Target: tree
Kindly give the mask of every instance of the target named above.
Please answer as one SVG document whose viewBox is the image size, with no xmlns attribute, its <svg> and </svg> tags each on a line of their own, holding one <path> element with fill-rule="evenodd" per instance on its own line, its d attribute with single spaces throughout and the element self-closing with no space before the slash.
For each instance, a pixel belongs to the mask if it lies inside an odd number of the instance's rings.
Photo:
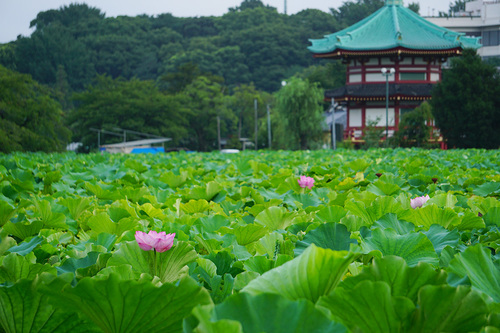
<svg viewBox="0 0 500 333">
<path fill-rule="evenodd" d="M 420 4 L 418 3 L 410 3 L 408 6 L 408 8 L 418 14 L 419 14 L 420 8 Z"/>
<path fill-rule="evenodd" d="M 234 132 L 236 118 L 229 108 L 227 108 L 224 93 L 224 87 L 218 82 L 211 79 L 211 77 L 199 76 L 178 95 L 183 97 L 184 105 L 189 111 L 186 115 L 189 125 L 189 137 L 186 143 L 190 147 L 200 151 L 209 151 L 217 148 L 217 118 L 219 115 L 221 122 L 221 131 L 223 135 L 230 132 Z"/>
<path fill-rule="evenodd" d="M 276 133 L 275 137 L 280 148 L 293 149 L 309 149 L 314 148 L 315 142 L 319 141 L 322 135 L 323 111 L 322 106 L 323 96 L 323 92 L 316 83 L 311 83 L 307 80 L 303 80 L 293 76 L 276 94 L 276 108 L 278 115 L 272 118 L 276 128 Z"/>
<path fill-rule="evenodd" d="M 311 82 L 317 82 L 322 89 L 332 89 L 344 86 L 346 78 L 346 66 L 342 64 L 340 60 L 333 60 L 335 61 L 330 61 L 321 65 L 317 65 L 311 66 L 303 70 L 297 74 L 297 76 L 308 80 Z"/>
<path fill-rule="evenodd" d="M 358 0 L 355 2 L 343 2 L 343 5 L 337 10 L 331 9 L 333 16 L 345 27 L 350 26 L 358 22 L 367 17 L 385 5 L 383 0 Z"/>
<path fill-rule="evenodd" d="M 400 120 L 398 130 L 395 134 L 395 139 L 397 144 L 402 147 L 422 147 L 426 145 L 431 133 L 432 128 L 425 123 L 432 118 L 432 113 L 430 104 L 427 102 L 423 102 L 420 106 L 413 110 L 404 114 Z"/>
<path fill-rule="evenodd" d="M 436 124 L 450 147 L 463 148 L 486 148 L 497 149 L 500 145 L 500 136 L 498 132 L 500 125 L 500 78 L 495 67 L 483 62 L 474 49 L 465 49 L 462 57 L 453 59 L 451 63 L 451 68 L 443 73 L 442 81 L 433 89 L 431 104 Z"/>
<path fill-rule="evenodd" d="M 13 151 L 42 151 L 46 152 L 57 151 L 63 151 L 70 138 L 70 132 L 63 122 L 64 115 L 60 105 L 54 98 L 54 93 L 48 88 L 39 84 L 28 75 L 17 73 L 0 66 L 0 152 L 9 153 Z"/>
<path fill-rule="evenodd" d="M 103 129 L 114 130 L 115 127 L 172 138 L 174 144 L 187 137 L 185 114 L 186 110 L 182 106 L 180 98 L 176 96 L 168 96 L 160 92 L 153 81 L 144 81 L 133 79 L 128 81 L 122 78 L 114 79 L 108 76 L 102 75 L 97 77 L 95 83 L 82 92 L 74 95 L 74 100 L 77 107 L 71 115 L 71 121 L 75 134 L 75 139 L 80 140 L 89 151 L 97 146 L 96 132 L 91 129 Z M 101 143 L 113 143 L 109 140 L 102 141 Z"/>
</svg>

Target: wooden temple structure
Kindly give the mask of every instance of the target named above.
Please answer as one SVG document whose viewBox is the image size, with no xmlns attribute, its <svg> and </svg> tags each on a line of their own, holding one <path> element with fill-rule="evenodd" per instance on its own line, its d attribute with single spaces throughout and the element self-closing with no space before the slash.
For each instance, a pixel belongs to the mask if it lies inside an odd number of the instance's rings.
<svg viewBox="0 0 500 333">
<path fill-rule="evenodd" d="M 397 130 L 399 120 L 403 114 L 416 108 L 424 101 L 430 99 L 433 86 L 440 81 L 442 64 L 450 57 L 459 56 L 464 48 L 481 48 L 478 37 L 466 37 L 464 33 L 458 33 L 431 23 L 403 5 L 403 0 L 386 0 L 384 6 L 370 16 L 347 28 L 319 39 L 309 40 L 312 44 L 308 48 L 316 58 L 340 59 L 347 65 L 346 86 L 325 92 L 325 100 L 345 104 L 347 111 L 347 125 L 344 132 L 344 138 L 357 142 L 362 142 L 363 130 L 369 124 L 378 121 L 375 126 L 385 128 L 389 137 Z M 429 120 L 429 126 L 434 124 Z"/>
</svg>

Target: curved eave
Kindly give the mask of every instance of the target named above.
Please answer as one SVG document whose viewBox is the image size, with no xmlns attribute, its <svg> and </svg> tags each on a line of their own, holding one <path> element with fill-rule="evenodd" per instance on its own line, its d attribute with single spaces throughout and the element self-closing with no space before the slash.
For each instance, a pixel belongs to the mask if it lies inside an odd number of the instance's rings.
<svg viewBox="0 0 500 333">
<path fill-rule="evenodd" d="M 352 50 L 338 49 L 333 52 L 323 53 L 317 53 L 312 55 L 316 58 L 356 58 L 370 56 L 398 56 L 402 55 L 423 56 L 437 56 L 442 57 L 457 56 L 462 53 L 462 48 L 454 48 L 442 50 L 424 49 L 411 49 L 400 47 L 384 50 Z"/>
<path fill-rule="evenodd" d="M 338 51 L 344 52 L 369 52 L 402 48 L 417 51 L 427 51 L 431 50 L 442 51 L 470 48 L 480 48 L 479 38 L 465 36 L 465 34 L 456 32 L 436 25 L 426 20 L 410 10 L 400 5 L 391 5 L 387 4 L 363 20 L 347 28 L 319 39 L 310 39 L 312 45 L 307 48 L 316 55 L 334 54 Z"/>
<path fill-rule="evenodd" d="M 386 84 L 357 84 L 355 85 L 350 85 L 331 90 L 325 91 L 325 100 L 331 100 L 332 97 L 337 101 L 385 101 L 386 91 Z M 430 99 L 432 90 L 435 84 L 429 83 L 389 83 L 389 100 L 407 100 L 421 101 Z"/>
</svg>

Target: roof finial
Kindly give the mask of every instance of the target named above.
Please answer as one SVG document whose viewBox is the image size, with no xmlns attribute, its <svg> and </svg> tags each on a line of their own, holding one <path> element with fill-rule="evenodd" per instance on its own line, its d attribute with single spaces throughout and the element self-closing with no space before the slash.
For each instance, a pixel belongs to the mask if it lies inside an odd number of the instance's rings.
<svg viewBox="0 0 500 333">
<path fill-rule="evenodd" d="M 403 0 L 385 0 L 385 4 L 386 6 L 389 5 L 399 5 L 403 6 Z"/>
</svg>

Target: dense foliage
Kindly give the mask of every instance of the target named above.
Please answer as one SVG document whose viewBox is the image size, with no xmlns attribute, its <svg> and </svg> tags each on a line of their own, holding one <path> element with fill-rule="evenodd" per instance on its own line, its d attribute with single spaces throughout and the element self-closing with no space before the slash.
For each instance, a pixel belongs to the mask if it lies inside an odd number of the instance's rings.
<svg viewBox="0 0 500 333">
<path fill-rule="evenodd" d="M 0 155 L 0 330 L 7 332 L 381 332 L 497 332 L 500 328 L 500 152 L 481 150 L 434 151 L 413 149 L 381 149 L 364 151 L 262 152 L 193 154 L 123 155 L 24 154 Z M 165 252 L 144 251 L 135 240 L 136 231 L 151 231 L 176 233 L 173 247 Z M 298 181 L 300 175 L 314 178 L 314 186 L 301 188 Z"/>
<path fill-rule="evenodd" d="M 285 149 L 308 149 L 317 148 L 314 144 L 320 142 L 323 131 L 322 127 L 317 125 L 322 123 L 323 119 L 323 111 L 322 102 L 324 98 L 322 90 L 318 88 L 318 84 L 296 78 L 293 78 L 285 83 L 287 84 L 276 94 L 276 106 L 278 123 L 276 127 L 275 125 L 278 148 Z"/>
<path fill-rule="evenodd" d="M 450 147 L 465 148 L 481 148 L 498 149 L 500 145 L 500 137 L 497 132 L 500 127 L 500 76 L 495 67 L 482 61 L 474 49 L 465 49 L 462 56 L 452 59 L 451 68 L 443 73 L 442 81 L 433 89 L 431 104 L 436 124 Z"/>
<path fill-rule="evenodd" d="M 57 95 L 48 88 L 37 83 L 28 75 L 20 74 L 0 66 L 0 152 L 7 153 L 14 151 L 61 151 L 65 149 L 66 143 L 70 136 L 70 131 L 63 125 L 63 112 L 61 106 L 57 100 Z"/>
<path fill-rule="evenodd" d="M 207 72 L 223 77 L 227 86 L 232 87 L 253 83 L 257 89 L 270 92 L 278 89 L 282 80 L 313 64 L 314 60 L 307 48 L 309 38 L 318 38 L 338 30 L 340 26 L 333 15 L 317 10 L 305 10 L 294 15 L 279 14 L 275 8 L 262 5 L 262 1 L 243 1 L 242 5 L 219 17 L 203 17 L 179 18 L 167 13 L 152 17 L 145 16 L 127 17 L 106 17 L 99 9 L 83 4 L 71 4 L 58 9 L 40 12 L 30 25 L 36 30 L 28 37 L 20 37 L 15 41 L 2 47 L 0 53 L 0 64 L 23 73 L 30 73 L 37 82 L 54 86 L 57 82 L 57 70 L 60 65 L 67 75 L 69 85 L 73 91 L 81 91 L 98 74 L 106 74 L 114 78 L 121 77 L 128 79 L 156 80 L 177 71 L 185 63 L 195 63 L 202 72 Z"/>
<path fill-rule="evenodd" d="M 396 131 L 394 139 L 396 144 L 401 147 L 425 147 L 428 145 L 428 141 L 431 137 L 432 129 L 429 124 L 432 119 L 433 121 L 432 112 L 432 108 L 428 102 L 424 102 L 417 108 L 404 114 L 399 122 L 398 131 Z"/>
</svg>

